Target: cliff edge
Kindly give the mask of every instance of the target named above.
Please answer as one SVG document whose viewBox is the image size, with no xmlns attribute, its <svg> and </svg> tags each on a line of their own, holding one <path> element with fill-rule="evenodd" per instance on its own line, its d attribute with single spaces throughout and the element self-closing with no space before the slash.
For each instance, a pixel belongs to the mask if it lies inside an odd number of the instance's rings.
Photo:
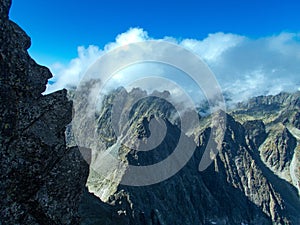
<svg viewBox="0 0 300 225">
<path fill-rule="evenodd" d="M 43 95 L 48 79 L 53 76 L 47 68 L 39 65 L 30 57 L 27 51 L 31 44 L 31 40 L 19 26 L 10 20 L 8 15 L 12 0 L 0 0 L 0 7 L 0 117 L 0 182 L 0 224 L 52 224 L 80 224 L 78 213 L 79 202 L 88 176 L 88 166 L 77 147 L 67 148 L 65 141 L 65 128 L 72 118 L 72 103 L 67 98 L 65 89 L 48 95 Z"/>
</svg>

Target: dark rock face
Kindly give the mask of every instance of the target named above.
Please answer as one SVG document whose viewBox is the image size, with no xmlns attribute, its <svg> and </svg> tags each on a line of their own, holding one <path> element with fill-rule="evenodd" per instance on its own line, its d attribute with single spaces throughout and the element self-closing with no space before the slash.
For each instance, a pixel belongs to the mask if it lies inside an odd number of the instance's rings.
<svg viewBox="0 0 300 225">
<path fill-rule="evenodd" d="M 8 19 L 8 12 L 11 4 L 11 0 L 0 0 L 0 102 L 1 106 L 0 123 L 1 129 L 0 146 L 0 224 L 79 224 L 78 209 L 80 199 L 88 174 L 88 167 L 77 147 L 66 149 L 65 138 L 65 126 L 72 120 L 72 103 L 66 98 L 66 89 L 43 97 L 41 93 L 45 90 L 47 81 L 52 75 L 47 68 L 37 65 L 27 52 L 31 44 L 30 39 L 20 27 Z"/>
<path fill-rule="evenodd" d="M 202 154 L 203 146 L 199 146 L 190 161 L 185 165 L 181 171 L 166 181 L 146 187 L 134 187 L 120 186 L 118 190 L 125 190 L 129 197 L 134 209 L 135 215 L 133 218 L 134 224 L 214 224 L 239 224 L 243 223 L 250 224 L 271 224 L 271 220 L 254 204 L 248 200 L 242 192 L 234 187 L 228 185 L 226 175 L 221 175 L 220 171 L 216 172 L 213 164 L 208 170 L 203 173 L 198 173 L 198 164 Z M 160 151 L 167 149 L 174 149 L 177 142 L 170 138 L 178 135 L 179 129 L 173 126 L 172 130 L 166 138 Z M 140 215 L 144 215 L 146 223 L 141 222 Z M 148 158 L 142 158 L 138 157 L 143 163 L 147 162 Z"/>
<path fill-rule="evenodd" d="M 254 147 L 264 140 L 255 141 L 260 133 L 265 137 L 264 125 L 258 121 L 251 121 L 245 125 L 250 129 L 250 125 L 256 129 L 249 130 L 245 130 L 243 126 L 237 122 L 230 116 L 228 115 L 225 137 L 223 143 L 223 149 L 217 157 L 217 166 L 221 176 L 217 176 L 219 180 L 222 176 L 227 177 L 222 181 L 226 180 L 235 187 L 241 190 L 253 203 L 261 208 L 263 212 L 271 218 L 274 223 L 279 224 L 297 224 L 299 220 L 297 212 L 300 208 L 300 206 L 297 195 L 292 186 L 287 182 L 282 180 L 273 174 L 268 167 L 265 166 L 261 159 L 257 150 L 252 148 L 246 141 L 247 136 L 254 140 Z"/>
<path fill-rule="evenodd" d="M 113 206 L 107 215 L 115 215 L 116 210 L 124 216 L 123 224 L 145 225 L 170 224 L 298 224 L 300 220 L 299 214 L 300 206 L 297 191 L 291 182 L 284 180 L 274 173 L 273 168 L 265 161 L 260 149 L 270 141 L 276 145 L 270 147 L 277 159 L 279 168 L 289 169 L 297 142 L 295 138 L 283 124 L 277 125 L 284 115 L 279 113 L 272 117 L 267 114 L 271 122 L 267 124 L 260 119 L 256 119 L 246 120 L 243 125 L 235 120 L 232 116 L 228 115 L 224 140 L 222 142 L 222 149 L 208 169 L 202 172 L 198 172 L 198 166 L 209 138 L 212 129 L 206 125 L 197 130 L 190 136 L 185 136 L 186 140 L 198 145 L 195 152 L 187 164 L 176 174 L 163 182 L 143 187 L 122 186 L 119 179 L 104 179 L 94 174 L 89 178 L 88 186 L 98 197 L 103 197 L 101 190 L 109 190 L 110 197 L 105 201 Z M 104 98 L 102 109 L 97 116 L 97 127 L 101 141 L 107 140 L 107 145 L 102 145 L 101 151 L 108 151 L 116 142 L 117 138 L 112 127 L 112 104 L 119 93 L 122 97 L 122 109 L 128 110 L 134 96 L 144 96 L 145 98 L 134 106 L 128 121 L 129 125 L 125 132 L 133 132 L 140 139 L 149 136 L 149 121 L 154 117 L 162 117 L 167 127 L 167 133 L 160 145 L 148 152 L 142 152 L 118 147 L 118 153 L 129 165 L 151 165 L 161 161 L 171 154 L 178 142 L 178 137 L 182 131 L 176 120 L 170 121 L 173 110 L 165 103 L 152 97 L 148 98 L 142 90 L 136 90 L 132 93 L 120 88 Z M 291 97 L 284 95 L 284 101 L 282 96 L 270 98 L 284 104 L 282 108 L 290 107 L 289 101 L 295 101 Z M 111 220 L 96 216 L 84 224 L 94 224 L 96 220 L 113 224 Z M 202 117 L 202 124 L 208 124 L 209 117 Z M 269 132 L 270 127 L 275 129 L 276 133 Z M 113 173 L 120 171 L 117 166 Z M 126 127 L 124 123 L 120 122 L 121 126 Z M 127 113 L 121 113 L 121 122 L 122 116 Z M 119 200 L 121 195 L 124 200 Z M 212 135 L 217 139 L 218 135 Z M 279 114 L 280 120 L 276 119 Z"/>
<path fill-rule="evenodd" d="M 11 4 L 11 0 L 3 0 L 2 2 L 1 0 L 0 16 L 1 20 L 4 19 L 6 19 L 7 21 L 8 17 L 9 11 Z"/>
<path fill-rule="evenodd" d="M 285 128 L 274 131 L 271 137 L 273 138 L 268 138 L 266 142 L 264 144 L 261 150 L 261 155 L 263 160 L 272 168 L 277 171 L 282 171 L 285 167 L 289 166 L 294 154 L 294 149 L 295 149 L 297 145 L 297 141 L 295 137 Z"/>
<path fill-rule="evenodd" d="M 296 108 L 294 107 L 299 107 L 299 103 L 300 91 L 297 92 L 292 94 L 291 94 L 283 92 L 277 95 L 262 96 L 251 98 L 249 101 L 240 103 L 238 104 L 237 108 L 244 108 L 253 111 L 258 110 L 269 111 L 281 109 L 279 108 L 283 106 L 291 107 Z"/>
<path fill-rule="evenodd" d="M 263 143 L 267 136 L 266 129 L 264 124 L 263 121 L 259 120 L 251 120 L 253 121 L 248 121 L 243 124 L 246 134 L 246 138 L 253 149 L 258 149 L 261 144 Z"/>
<path fill-rule="evenodd" d="M 201 134 L 197 134 L 202 141 L 200 145 L 196 147 L 195 153 L 184 167 L 176 174 L 163 182 L 147 186 L 137 187 L 120 185 L 118 180 L 103 179 L 94 174 L 89 179 L 88 186 L 98 197 L 104 197 L 96 190 L 106 189 L 113 189 L 112 185 L 117 185 L 116 189 L 106 202 L 120 209 L 116 212 L 126 215 L 127 220 L 120 224 L 140 225 L 191 224 L 250 224 L 271 224 L 271 217 L 264 212 L 245 195 L 243 185 L 229 184 L 229 179 L 239 179 L 237 172 L 241 167 L 230 170 L 232 167 L 222 165 L 222 161 L 216 160 L 214 164 L 219 164 L 220 172 L 213 165 L 203 173 L 198 172 L 198 166 L 207 140 L 206 136 L 209 132 L 209 127 Z M 166 101 L 152 97 L 148 98 L 142 90 L 136 90 L 129 92 L 123 89 L 118 89 L 103 99 L 103 107 L 97 119 L 98 132 L 101 140 L 108 140 L 109 144 L 102 149 L 109 148 L 116 143 L 115 134 L 111 128 L 112 124 L 111 114 L 113 99 L 120 93 L 123 100 L 122 108 L 129 110 L 128 104 L 137 96 L 145 96 L 144 100 L 138 102 L 133 107 L 133 114 L 129 113 L 129 127 L 126 132 L 132 131 L 138 138 L 149 137 L 149 122 L 153 117 L 160 116 L 166 125 L 167 131 L 165 138 L 160 144 L 149 152 L 141 152 L 129 149 L 119 148 L 120 157 L 124 156 L 130 165 L 152 165 L 165 159 L 176 148 L 181 131 L 176 121 L 170 122 L 172 110 Z M 228 157 L 232 160 L 240 154 L 248 152 L 243 125 L 236 123 L 230 116 L 229 120 L 228 143 L 234 147 L 233 154 Z M 85 220 L 85 224 L 95 224 L 98 220 L 111 224 L 110 217 L 102 217 L 100 212 L 94 219 Z M 193 137 L 184 136 L 186 148 L 195 145 Z M 252 158 L 249 153 L 245 161 L 250 167 Z M 87 201 L 82 206 L 83 212 L 87 211 Z M 102 206 L 98 201 L 98 212 Z M 124 121 L 121 116 L 127 113 L 121 113 L 120 121 Z M 233 142 L 230 138 L 233 134 L 235 138 Z M 246 150 L 240 151 L 242 145 Z M 117 167 L 114 171 L 121 172 Z M 95 199 L 89 203 L 95 204 Z M 113 215 L 111 211 L 107 213 Z M 226 172 L 227 168 L 231 171 Z M 123 127 L 127 126 L 123 123 Z"/>
<path fill-rule="evenodd" d="M 292 122 L 294 126 L 298 129 L 300 129 L 300 112 L 297 112 L 294 116 Z"/>
<path fill-rule="evenodd" d="M 274 116 L 268 124 L 258 119 L 240 123 L 228 114 L 225 137 L 222 143 L 222 149 L 208 169 L 200 173 L 197 168 L 204 151 L 211 129 L 205 125 L 200 132 L 194 132 L 191 136 L 183 135 L 187 143 L 197 144 L 195 153 L 179 172 L 163 182 L 143 187 L 122 186 L 119 180 L 111 180 L 92 176 L 89 185 L 99 189 L 103 187 L 109 190 L 108 204 L 102 202 L 84 187 L 89 173 L 89 168 L 77 147 L 66 148 L 65 137 L 65 127 L 70 123 L 72 104 L 67 98 L 65 90 L 45 96 L 41 95 L 51 74 L 47 68 L 37 65 L 28 55 L 27 50 L 30 46 L 30 38 L 14 23 L 8 20 L 8 13 L 11 2 L 7 0 L 1 0 L 0 5 L 0 125 L 0 224 L 25 224 L 42 225 L 79 224 L 140 225 L 195 224 L 199 225 L 210 224 L 300 224 L 299 214 L 300 208 L 299 198 L 294 187 L 285 180 L 279 178 L 271 169 L 278 171 L 289 168 L 300 141 L 281 123 L 282 129 L 277 129 L 278 123 L 284 119 L 288 126 L 290 122 L 299 129 L 299 112 L 292 114 L 293 118 L 289 118 L 290 110 L 299 108 L 299 92 L 292 95 L 285 93 L 275 96 L 253 98 L 246 104 L 241 104 L 241 114 L 262 117 Z M 182 131 L 173 116 L 173 111 L 168 103 L 152 97 L 138 102 L 129 113 L 129 127 L 120 132 L 132 132 L 142 139 L 149 136 L 149 121 L 154 117 L 161 117 L 167 128 L 167 134 L 161 144 L 151 151 L 151 155 L 122 147 L 118 149 L 119 158 L 128 163 L 136 165 L 150 165 L 167 157 L 174 149 L 178 142 L 178 137 Z M 108 96 L 104 101 L 104 107 L 97 117 L 96 127 L 101 141 L 106 144 L 97 146 L 104 152 L 118 141 L 113 127 L 112 108 L 113 96 Z M 120 105 L 121 109 L 129 110 L 128 103 L 136 98 L 147 97 L 147 93 L 135 88 L 130 94 L 121 88 L 114 93 L 121 96 Z M 121 126 L 127 122 L 122 110 L 119 116 Z M 164 99 L 170 96 L 168 92 L 159 93 Z M 116 167 L 113 171 L 117 175 L 121 174 L 120 168 Z M 267 126 L 271 127 L 275 133 L 266 132 Z M 96 85 L 97 81 L 92 81 L 86 88 Z M 88 149 L 84 158 L 90 158 Z M 83 99 L 81 107 L 87 102 Z M 286 108 L 281 115 L 281 108 Z M 262 152 L 257 151 L 263 146 Z M 200 141 L 194 143 L 195 138 Z"/>
</svg>

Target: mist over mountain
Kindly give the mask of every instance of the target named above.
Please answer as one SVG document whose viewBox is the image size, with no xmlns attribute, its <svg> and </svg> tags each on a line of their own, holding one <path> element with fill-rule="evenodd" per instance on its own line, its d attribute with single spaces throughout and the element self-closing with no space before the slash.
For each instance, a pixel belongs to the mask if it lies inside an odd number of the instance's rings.
<svg viewBox="0 0 300 225">
<path fill-rule="evenodd" d="M 27 51 L 31 44 L 30 38 L 20 27 L 8 18 L 11 0 L 1 0 L 0 5 L 0 97 L 1 106 L 0 131 L 0 224 L 7 225 L 92 225 L 178 225 L 193 225 L 224 224 L 228 225 L 287 224 L 300 225 L 300 113 L 300 91 L 284 92 L 274 95 L 262 95 L 252 98 L 246 92 L 246 100 L 240 102 L 228 111 L 214 111 L 203 105 L 196 109 L 186 108 L 181 101 L 174 102 L 174 93 L 163 89 L 145 90 L 141 88 L 126 89 L 117 85 L 106 93 L 95 98 L 100 80 L 94 79 L 82 84 L 80 89 L 61 90 L 48 94 L 44 94 L 48 80 L 53 76 L 48 68 L 39 65 L 30 57 Z M 266 40 L 254 41 L 232 35 L 216 34 L 209 38 L 222 41 L 220 46 L 226 46 L 217 52 L 231 55 L 228 59 L 235 60 L 233 45 L 248 49 L 260 43 L 266 44 Z M 283 48 L 292 58 L 299 46 L 288 35 L 283 34 L 270 39 L 278 44 L 274 62 Z M 207 51 L 206 60 L 216 60 L 214 51 Z M 296 81 L 292 65 L 291 73 L 287 76 L 291 83 Z M 184 44 L 203 45 L 191 39 Z M 97 108 L 90 108 L 90 102 L 97 104 Z M 283 80 L 277 79 L 269 87 L 275 87 L 275 83 Z M 125 36 L 120 35 L 118 41 L 126 40 Z M 240 88 L 233 103 L 238 101 Z M 283 68 L 287 65 L 285 60 L 279 67 Z M 142 38 L 149 38 L 144 31 Z M 139 34 L 141 30 L 131 30 Z"/>
<path fill-rule="evenodd" d="M 115 49 L 122 46 L 137 42 L 156 40 L 166 41 L 180 46 L 189 50 L 199 57 L 207 64 L 218 81 L 226 98 L 232 103 L 237 103 L 259 95 L 275 95 L 281 92 L 293 92 L 298 91 L 300 87 L 299 72 L 300 59 L 297 52 L 300 50 L 299 34 L 284 32 L 276 35 L 254 39 L 237 34 L 219 32 L 210 34 L 205 38 L 201 40 L 185 38 L 184 40 L 176 37 L 163 37 L 155 39 L 145 30 L 141 28 L 130 28 L 129 30 L 117 36 L 115 41 L 104 46 L 91 45 L 87 47 L 81 46 L 78 47 L 78 56 L 70 61 L 68 64 L 58 63 L 49 66 L 54 75 L 52 79 L 53 83 L 47 85 L 47 93 L 63 88 L 73 87 L 78 85 L 88 69 L 91 66 L 102 56 L 108 54 Z M 179 78 L 180 74 L 174 72 L 174 69 L 163 68 L 157 64 L 150 67 L 142 65 L 120 71 L 113 76 L 114 83 L 114 87 L 121 86 L 127 87 L 127 83 L 138 78 L 138 76 L 145 75 L 155 75 L 169 78 L 180 86 L 189 91 L 191 96 L 195 96 L 202 95 L 201 90 L 194 86 L 192 81 L 189 81 L 186 75 L 183 80 Z M 167 90 L 172 90 L 165 84 L 158 81 L 154 81 L 147 86 L 145 83 L 143 89 L 153 91 L 153 87 L 160 91 Z"/>
<path fill-rule="evenodd" d="M 291 93 L 283 93 L 273 96 L 262 96 L 253 98 L 246 102 L 241 103 L 227 114 L 226 129 L 223 139 L 216 134 L 212 135 L 216 142 L 221 139 L 222 147 L 216 156 L 212 158 L 212 162 L 208 169 L 203 172 L 199 172 L 198 167 L 203 156 L 212 131 L 211 115 L 200 117 L 199 124 L 193 131 L 184 134 L 189 147 L 195 146 L 195 150 L 189 161 L 181 168 L 179 172 L 165 181 L 148 186 L 134 187 L 123 185 L 122 181 L 130 169 L 130 165 L 151 165 L 164 160 L 173 153 L 178 143 L 181 131 L 179 120 L 172 120 L 172 113 L 176 113 L 167 100 L 169 96 L 161 93 L 162 98 L 156 99 L 147 96 L 146 92 L 140 89 L 136 89 L 128 92 L 123 88 L 119 88 L 107 95 L 104 99 L 102 107 L 96 118 L 98 144 L 90 145 L 92 149 L 97 146 L 94 152 L 95 160 L 90 166 L 90 173 L 87 184 L 89 190 L 104 201 L 115 206 L 121 207 L 122 216 L 128 220 L 125 224 L 279 224 L 298 224 L 300 220 L 298 213 L 300 208 L 299 195 L 299 129 L 295 126 L 299 112 L 299 92 Z M 122 96 L 122 109 L 120 114 L 130 117 L 120 119 L 119 127 L 126 127 L 125 135 L 129 132 L 131 139 L 138 138 L 145 141 L 162 127 L 149 131 L 149 123 L 159 117 L 167 125 L 167 133 L 161 143 L 150 151 L 139 151 L 139 146 L 130 149 L 128 143 L 119 144 L 119 137 L 115 132 L 115 128 L 112 123 L 114 99 Z M 82 206 L 84 224 L 89 224 L 85 212 L 85 207 L 90 203 L 85 202 Z M 115 160 L 107 164 L 105 154 L 112 154 Z M 138 96 L 143 98 L 132 106 L 130 102 Z M 78 126 L 86 120 L 82 116 L 76 123 L 72 126 Z M 117 204 L 125 198 L 127 203 Z M 139 179 L 139 173 L 132 175 Z M 133 110 L 131 114 L 125 112 Z"/>
</svg>

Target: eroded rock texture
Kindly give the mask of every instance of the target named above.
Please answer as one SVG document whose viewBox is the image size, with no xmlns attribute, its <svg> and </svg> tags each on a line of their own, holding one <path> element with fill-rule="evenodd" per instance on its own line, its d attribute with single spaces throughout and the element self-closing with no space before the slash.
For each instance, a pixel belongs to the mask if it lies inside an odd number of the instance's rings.
<svg viewBox="0 0 300 225">
<path fill-rule="evenodd" d="M 128 170 L 128 165 L 152 165 L 163 160 L 175 150 L 179 137 L 182 131 L 173 114 L 174 111 L 168 102 L 150 97 L 143 90 L 137 89 L 128 92 L 123 88 L 119 88 L 104 97 L 102 108 L 96 116 L 95 127 L 99 137 L 96 141 L 95 155 L 99 155 L 98 165 L 105 163 L 105 156 L 107 152 L 117 154 L 117 164 L 109 164 L 109 170 L 104 178 L 102 171 L 95 171 L 91 168 L 87 185 L 90 191 L 114 207 L 119 207 L 117 212 L 128 220 L 124 224 L 144 225 L 185 224 L 289 224 L 299 224 L 300 203 L 297 191 L 299 162 L 297 155 L 299 143 L 297 135 L 298 131 L 291 122 L 295 115 L 298 93 L 264 97 L 253 99 L 251 104 L 244 103 L 246 108 L 237 109 L 227 114 L 226 126 L 224 140 L 217 133 L 213 134 L 210 121 L 213 116 L 200 117 L 200 126 L 194 129 L 193 133 L 184 135 L 185 143 L 195 144 L 196 148 L 191 158 L 178 173 L 162 182 L 147 186 L 134 187 L 120 184 Z M 149 152 L 138 151 L 118 144 L 118 138 L 115 133 L 113 104 L 118 96 L 121 104 L 120 111 L 119 125 L 126 128 L 124 134 L 130 133 L 135 137 L 142 139 L 149 136 L 149 122 L 154 118 L 160 117 L 166 125 L 167 132 L 161 143 Z M 199 163 L 206 148 L 211 132 L 214 141 L 222 145 L 219 153 L 206 171 L 198 172 Z M 107 218 L 94 214 L 94 219 L 85 220 L 86 224 L 96 224 L 96 220 L 110 223 Z M 83 114 L 78 120 L 77 127 L 89 120 Z M 270 157 L 274 159 L 272 166 L 264 156 L 270 151 Z M 91 201 L 85 201 L 85 209 L 92 201 L 96 209 L 97 197 Z M 143 98 L 132 106 L 133 99 Z M 169 168 L 162 168 L 162 173 Z M 125 113 L 131 109 L 133 113 Z M 167 94 L 163 99 L 169 99 Z M 186 151 L 191 145 L 186 145 Z M 78 135 L 84 135 L 84 131 Z M 81 140 L 86 141 L 88 137 Z M 88 147 L 94 148 L 92 144 Z"/>
<path fill-rule="evenodd" d="M 11 0 L 0 0 L 0 100 L 1 104 L 0 113 L 0 125 L 1 129 L 0 144 L 0 224 L 79 224 L 78 207 L 88 174 L 88 167 L 77 147 L 66 149 L 65 138 L 65 127 L 72 119 L 72 103 L 66 98 L 66 89 L 43 97 L 41 93 L 45 90 L 47 81 L 52 75 L 48 69 L 39 65 L 28 55 L 27 51 L 31 43 L 30 39 L 18 25 L 8 19 L 8 12 L 11 4 Z"/>
<path fill-rule="evenodd" d="M 193 138 L 183 134 L 185 148 L 196 148 L 191 158 L 178 173 L 162 182 L 147 186 L 127 186 L 119 184 L 126 174 L 126 168 L 122 168 L 122 164 L 139 165 L 152 165 L 163 160 L 171 154 L 177 146 L 181 131 L 172 114 L 173 110 L 168 102 L 159 98 L 147 97 L 146 93 L 138 88 L 128 92 L 124 89 L 120 88 L 103 98 L 103 108 L 100 110 L 96 125 L 98 129 L 100 142 L 108 140 L 107 144 L 96 150 L 100 156 L 107 151 L 118 152 L 118 164 L 110 164 L 110 171 L 104 180 L 101 171 L 95 171 L 91 168 L 87 185 L 90 191 L 114 207 L 119 206 L 118 213 L 129 220 L 123 224 L 137 225 L 198 224 L 271 224 L 271 217 L 266 214 L 259 205 L 254 204 L 245 194 L 241 183 L 238 171 L 243 168 L 234 166 L 234 160 L 238 157 L 245 158 L 245 163 L 251 168 L 252 159 L 248 152 L 250 151 L 246 144 L 244 128 L 232 119 L 227 131 L 228 137 L 227 145 L 232 145 L 231 149 L 224 148 L 224 156 L 229 162 L 228 166 L 224 158 L 220 158 L 204 173 L 199 173 L 198 168 L 207 140 L 210 129 L 206 129 L 201 133 L 195 133 L 195 137 L 201 139 L 197 147 Z M 119 146 L 112 128 L 112 104 L 119 95 L 121 104 L 120 125 L 125 124 L 125 119 L 122 115 L 129 115 L 128 124 L 131 124 L 125 133 L 130 133 L 135 137 L 142 139 L 149 135 L 149 124 L 152 119 L 160 117 L 166 125 L 166 135 L 160 144 L 149 152 L 143 152 Z M 126 110 L 130 110 L 129 103 L 140 96 L 145 97 L 132 106 L 132 113 L 127 114 Z M 94 224 L 102 219 L 99 215 L 95 215 L 94 219 L 86 220 L 86 224 Z M 81 117 L 77 125 L 83 124 L 86 118 Z M 103 164 L 105 160 L 100 157 L 98 162 Z M 160 93 L 164 98 L 168 97 L 167 93 Z M 168 170 L 167 165 L 160 172 Z M 219 169 L 215 169 L 214 164 L 218 164 Z M 236 183 L 230 183 L 236 179 Z M 85 202 L 85 208 L 89 205 Z M 234 140 L 230 137 L 234 135 Z"/>
</svg>

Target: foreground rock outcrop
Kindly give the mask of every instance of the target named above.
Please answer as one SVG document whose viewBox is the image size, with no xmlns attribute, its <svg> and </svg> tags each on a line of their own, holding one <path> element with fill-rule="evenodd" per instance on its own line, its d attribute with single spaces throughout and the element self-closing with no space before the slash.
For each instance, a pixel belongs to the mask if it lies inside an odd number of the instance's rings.
<svg viewBox="0 0 300 225">
<path fill-rule="evenodd" d="M 77 147 L 67 148 L 65 142 L 65 126 L 70 123 L 72 116 L 72 103 L 66 98 L 66 90 L 59 91 L 52 94 L 43 96 L 48 79 L 52 76 L 48 69 L 37 64 L 28 54 L 27 50 L 31 44 L 31 40 L 22 29 L 8 18 L 9 9 L 11 4 L 11 0 L 0 0 L 0 7 L 0 117 L 0 127 L 1 131 L 0 140 L 0 224 L 10 225 L 27 224 L 80 224 L 78 212 L 79 202 L 85 186 L 89 168 Z"/>
</svg>

